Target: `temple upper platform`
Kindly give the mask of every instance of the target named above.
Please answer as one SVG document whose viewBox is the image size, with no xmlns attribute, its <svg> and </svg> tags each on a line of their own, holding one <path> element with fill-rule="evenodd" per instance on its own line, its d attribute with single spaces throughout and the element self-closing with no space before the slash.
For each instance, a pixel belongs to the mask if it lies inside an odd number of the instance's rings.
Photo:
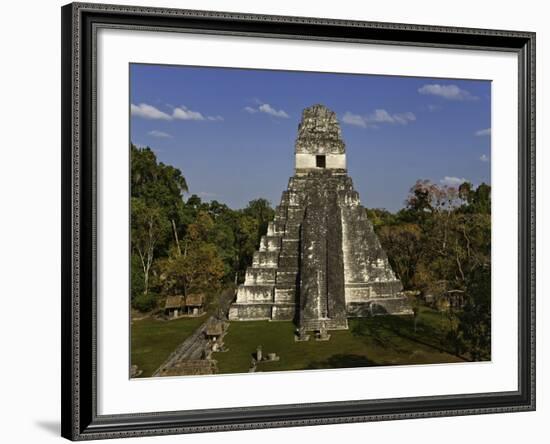
<svg viewBox="0 0 550 444">
<path fill-rule="evenodd" d="M 302 118 L 298 128 L 298 134 L 295 146 L 295 174 L 306 174 L 310 172 L 322 169 L 329 169 L 337 173 L 346 174 L 346 163 L 345 144 L 342 139 L 341 130 L 335 113 L 322 105 L 313 105 L 303 111 Z"/>
</svg>

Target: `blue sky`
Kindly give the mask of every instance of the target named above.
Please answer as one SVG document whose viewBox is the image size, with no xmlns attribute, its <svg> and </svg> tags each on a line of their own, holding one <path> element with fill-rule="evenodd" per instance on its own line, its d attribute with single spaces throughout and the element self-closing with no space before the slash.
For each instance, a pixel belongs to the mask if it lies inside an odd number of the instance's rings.
<svg viewBox="0 0 550 444">
<path fill-rule="evenodd" d="M 346 146 L 348 170 L 364 206 L 397 210 L 401 208 L 411 186 L 420 178 L 453 185 L 465 178 L 476 185 L 482 182 L 490 183 L 491 115 L 491 81 L 362 75 L 130 64 L 130 87 L 131 141 L 140 146 L 151 146 L 160 161 L 179 167 L 186 178 L 191 192 L 205 200 L 217 200 L 235 208 L 242 208 L 253 198 L 264 197 L 277 206 L 294 168 L 294 144 L 302 109 L 317 103 L 323 104 L 337 113 Z"/>
</svg>

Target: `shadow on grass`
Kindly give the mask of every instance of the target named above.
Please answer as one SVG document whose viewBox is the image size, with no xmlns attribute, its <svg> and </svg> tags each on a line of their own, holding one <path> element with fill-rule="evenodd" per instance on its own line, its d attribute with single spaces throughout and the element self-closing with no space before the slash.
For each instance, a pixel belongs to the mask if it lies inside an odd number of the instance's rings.
<svg viewBox="0 0 550 444">
<path fill-rule="evenodd" d="M 305 368 L 306 370 L 315 369 L 340 368 L 346 368 L 363 367 L 374 366 L 379 365 L 365 356 L 354 354 L 336 354 L 323 361 L 316 361 L 311 363 Z"/>
<path fill-rule="evenodd" d="M 405 339 L 427 347 L 430 347 L 442 353 L 446 353 L 468 362 L 468 358 L 456 353 L 453 346 L 449 341 L 447 337 L 446 332 L 424 322 L 419 322 L 417 332 L 411 329 L 410 325 L 405 319 L 397 319 L 389 328 L 397 335 Z"/>
<path fill-rule="evenodd" d="M 378 316 L 374 318 L 358 319 L 351 329 L 351 333 L 357 337 L 367 337 L 381 347 L 398 349 L 398 346 L 392 340 L 392 336 L 384 336 L 383 333 L 391 332 L 394 336 L 435 350 L 441 353 L 446 353 L 457 357 L 464 360 L 467 360 L 464 356 L 456 355 L 452 346 L 448 342 L 444 331 L 420 320 L 414 333 L 413 320 L 412 316 Z"/>
<path fill-rule="evenodd" d="M 374 342 L 379 346 L 384 348 L 388 348 L 390 346 L 390 342 L 387 337 L 384 337 L 381 333 L 385 329 L 384 325 L 376 320 L 372 319 L 371 323 L 366 320 L 362 319 L 356 319 L 356 322 L 351 325 L 350 331 L 353 336 L 367 338 Z"/>
</svg>

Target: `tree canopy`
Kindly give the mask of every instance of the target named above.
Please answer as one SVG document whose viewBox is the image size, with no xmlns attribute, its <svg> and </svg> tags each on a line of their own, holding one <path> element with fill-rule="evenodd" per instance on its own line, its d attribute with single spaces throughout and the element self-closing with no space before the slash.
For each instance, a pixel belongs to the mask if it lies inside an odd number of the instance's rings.
<svg viewBox="0 0 550 444">
<path fill-rule="evenodd" d="M 158 161 L 155 154 L 149 147 L 139 148 L 131 143 L 131 238 L 132 250 L 131 267 L 132 303 L 135 309 L 150 310 L 159 304 L 163 297 L 170 295 L 183 295 L 193 292 L 202 292 L 213 297 L 220 287 L 241 282 L 257 248 L 261 237 L 267 230 L 268 222 L 272 219 L 274 212 L 269 202 L 262 198 L 251 201 L 244 209 L 234 210 L 219 201 L 204 202 L 194 193 L 185 200 L 184 193 L 188 193 L 189 188 L 183 173 L 178 169 Z"/>
<path fill-rule="evenodd" d="M 475 189 L 471 183 L 465 182 L 458 187 L 441 186 L 426 180 L 416 181 L 411 189 L 404 208 L 395 214 L 376 209 L 367 210 L 392 266 L 406 289 L 420 291 L 421 297 L 441 305 L 449 315 L 450 335 L 456 349 L 457 354 L 467 349 L 476 359 L 489 353 L 490 343 L 490 280 L 491 258 L 491 187 L 483 182 Z"/>
</svg>

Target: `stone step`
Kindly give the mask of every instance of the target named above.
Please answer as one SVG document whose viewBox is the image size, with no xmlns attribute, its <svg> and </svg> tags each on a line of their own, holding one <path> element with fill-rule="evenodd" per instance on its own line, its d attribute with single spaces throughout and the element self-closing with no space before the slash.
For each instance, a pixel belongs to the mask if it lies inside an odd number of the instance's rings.
<svg viewBox="0 0 550 444">
<path fill-rule="evenodd" d="M 300 207 L 301 205 L 301 193 L 291 190 L 282 193 L 280 204 L 281 207 Z"/>
<path fill-rule="evenodd" d="M 265 235 L 261 237 L 259 252 L 260 251 L 276 251 L 280 250 L 281 244 L 281 236 L 269 236 Z"/>
<path fill-rule="evenodd" d="M 304 216 L 304 209 L 301 207 L 289 207 L 288 206 L 286 215 L 287 223 L 290 223 L 301 224 L 303 220 Z"/>
<path fill-rule="evenodd" d="M 346 308 L 348 316 L 357 317 L 362 317 L 385 314 L 390 314 L 411 315 L 413 312 L 410 305 L 405 297 L 401 296 L 393 298 L 387 298 L 373 299 L 366 302 L 350 302 L 346 304 Z"/>
<path fill-rule="evenodd" d="M 293 286 L 297 285 L 297 281 L 299 273 L 297 269 L 284 269 L 278 268 L 276 275 L 276 282 L 275 280 L 277 286 Z"/>
<path fill-rule="evenodd" d="M 401 282 L 395 278 L 393 280 L 375 281 L 369 283 L 371 290 L 371 297 L 394 297 L 398 295 L 402 291 L 403 287 Z"/>
<path fill-rule="evenodd" d="M 288 190 L 286 190 L 281 193 L 280 206 L 284 206 L 285 207 L 289 205 L 291 192 Z"/>
<path fill-rule="evenodd" d="M 295 285 L 291 286 L 282 286 L 282 284 L 278 284 L 274 291 L 274 299 L 275 303 L 279 303 L 283 302 L 288 303 L 295 303 L 297 296 L 297 291 Z"/>
<path fill-rule="evenodd" d="M 268 303 L 273 301 L 274 287 L 273 285 L 240 285 L 237 290 L 237 294 L 236 301 L 237 304 L 258 303 Z"/>
<path fill-rule="evenodd" d="M 244 320 L 248 321 L 253 320 L 267 320 L 271 319 L 272 315 L 272 303 L 252 303 L 241 305 L 237 304 L 233 304 L 230 308 L 228 316 L 229 320 L 236 321 Z"/>
<path fill-rule="evenodd" d="M 356 242 L 345 244 L 345 250 L 347 255 L 354 258 L 354 266 L 348 268 L 348 283 L 359 283 L 364 282 L 369 283 L 398 281 L 390 265 L 386 254 L 382 248 L 378 238 L 375 233 L 373 227 L 366 214 L 364 207 L 360 206 L 346 208 L 343 213 L 347 231 L 357 233 L 356 238 Z M 390 289 L 390 293 L 394 291 Z"/>
<path fill-rule="evenodd" d="M 294 303 L 289 304 L 277 304 L 273 305 L 271 313 L 271 319 L 275 321 L 289 320 L 293 320 L 295 315 L 296 307 Z"/>
<path fill-rule="evenodd" d="M 253 259 L 252 266 L 256 268 L 276 268 L 278 265 L 279 251 L 256 251 L 253 255 Z"/>
<path fill-rule="evenodd" d="M 276 276 L 277 268 L 264 268 L 248 267 L 246 272 L 244 285 L 274 285 Z"/>
<path fill-rule="evenodd" d="M 283 227 L 285 226 L 287 221 L 286 219 L 286 215 L 282 216 L 277 214 L 276 213 L 273 219 L 274 224 L 279 225 Z M 269 236 L 269 233 L 268 234 Z"/>
<path fill-rule="evenodd" d="M 302 319 L 300 323 L 301 328 L 302 326 L 307 331 L 318 331 L 322 328 L 329 330 L 334 330 L 347 329 L 348 327 L 347 318 L 343 318 L 341 319 Z"/>
<path fill-rule="evenodd" d="M 284 237 L 282 241 L 281 249 L 281 253 L 291 255 L 297 255 L 299 254 L 299 250 L 300 242 L 298 238 L 288 238 Z"/>
<path fill-rule="evenodd" d="M 285 231 L 285 237 L 298 239 L 300 237 L 300 233 L 301 223 L 291 222 L 287 222 L 285 226 L 284 233 Z"/>
<path fill-rule="evenodd" d="M 293 268 L 298 269 L 299 263 L 300 258 L 296 251 L 289 252 L 285 251 L 285 252 L 280 254 L 278 258 L 278 267 L 283 268 Z"/>
<path fill-rule="evenodd" d="M 287 216 L 287 212 L 288 206 L 286 205 L 278 205 L 275 209 L 275 217 L 281 219 L 285 219 L 286 221 Z"/>
<path fill-rule="evenodd" d="M 285 224 L 280 221 L 278 222 L 272 221 L 268 223 L 267 235 L 270 236 L 281 236 L 284 234 L 285 230 Z"/>
<path fill-rule="evenodd" d="M 284 220 L 275 221 L 275 219 L 273 223 L 274 225 L 274 232 L 279 233 L 283 233 L 284 235 L 285 227 L 287 222 L 285 218 Z"/>
</svg>

